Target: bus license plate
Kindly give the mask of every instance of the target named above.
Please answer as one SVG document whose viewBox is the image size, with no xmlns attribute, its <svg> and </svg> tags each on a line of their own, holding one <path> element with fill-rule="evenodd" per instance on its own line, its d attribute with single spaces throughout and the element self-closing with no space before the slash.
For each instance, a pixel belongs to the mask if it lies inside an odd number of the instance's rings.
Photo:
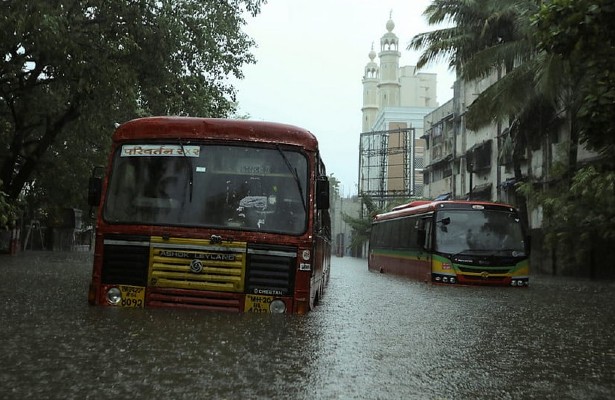
<svg viewBox="0 0 615 400">
<path fill-rule="evenodd" d="M 270 313 L 269 306 L 273 299 L 273 297 L 271 296 L 255 295 L 251 295 L 247 294 L 245 298 L 245 306 L 244 308 L 245 312 L 260 313 Z"/>
<path fill-rule="evenodd" d="M 145 287 L 136 286 L 120 285 L 121 299 L 121 307 L 144 308 L 145 291 Z"/>
</svg>

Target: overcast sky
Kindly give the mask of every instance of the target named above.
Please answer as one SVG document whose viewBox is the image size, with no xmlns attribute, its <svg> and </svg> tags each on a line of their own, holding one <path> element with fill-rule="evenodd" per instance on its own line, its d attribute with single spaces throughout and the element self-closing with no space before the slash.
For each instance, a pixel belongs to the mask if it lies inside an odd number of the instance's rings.
<svg viewBox="0 0 615 400">
<path fill-rule="evenodd" d="M 414 35 L 436 29 L 427 24 L 422 14 L 430 0 L 268 0 L 256 18 L 248 17 L 246 31 L 256 42 L 258 47 L 252 50 L 258 63 L 244 67 L 244 79 L 236 84 L 238 98 L 239 114 L 248 114 L 251 119 L 287 123 L 306 128 L 317 136 L 328 173 L 340 180 L 344 196 L 357 194 L 359 141 L 361 130 L 362 78 L 372 44 L 376 52 L 380 52 L 380 39 L 386 32 L 386 24 L 391 14 L 395 25 L 393 32 L 399 37 L 400 65 L 416 65 L 419 54 L 405 49 Z M 444 64 L 428 66 L 421 71 L 438 73 L 437 102 L 442 104 L 451 99 L 454 76 Z"/>
</svg>

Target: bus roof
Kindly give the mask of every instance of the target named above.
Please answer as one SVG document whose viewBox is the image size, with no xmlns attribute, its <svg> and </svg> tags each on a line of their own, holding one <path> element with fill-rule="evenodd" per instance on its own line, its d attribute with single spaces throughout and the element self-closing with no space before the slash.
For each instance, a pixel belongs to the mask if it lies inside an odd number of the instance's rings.
<svg viewBox="0 0 615 400">
<path fill-rule="evenodd" d="M 245 120 L 167 116 L 134 119 L 122 124 L 116 130 L 113 135 L 113 141 L 122 141 L 140 139 L 182 139 L 186 140 L 211 139 L 261 142 L 294 145 L 298 145 L 310 150 L 318 150 L 317 139 L 312 133 L 305 129 L 290 125 L 279 123 Z"/>
<path fill-rule="evenodd" d="M 425 201 L 421 200 L 408 203 L 408 204 L 397 206 L 392 211 L 376 215 L 373 220 L 373 222 L 378 222 L 384 220 L 392 219 L 408 215 L 421 214 L 435 211 L 441 209 L 470 209 L 474 208 L 489 209 L 506 209 L 512 211 L 516 209 L 510 204 L 481 201 L 453 200 L 439 201 Z"/>
</svg>

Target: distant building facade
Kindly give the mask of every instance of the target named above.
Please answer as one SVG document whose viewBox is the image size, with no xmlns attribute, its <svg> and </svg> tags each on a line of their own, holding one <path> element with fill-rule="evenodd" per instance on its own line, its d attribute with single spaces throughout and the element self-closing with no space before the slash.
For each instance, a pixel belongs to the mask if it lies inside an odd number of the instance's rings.
<svg viewBox="0 0 615 400">
<path fill-rule="evenodd" d="M 428 198 L 440 198 L 469 199 L 493 201 L 514 202 L 514 175 L 511 164 L 503 156 L 502 148 L 508 133 L 501 124 L 493 124 L 476 131 L 467 130 L 465 123 L 465 111 L 481 92 L 496 82 L 498 76 L 494 74 L 478 81 L 464 82 L 459 80 L 455 82 L 453 99 L 425 116 L 425 133 L 423 137 L 426 143 L 424 180 L 425 184 L 424 196 Z"/>
<path fill-rule="evenodd" d="M 569 124 L 559 124 L 552 132 L 525 146 L 518 160 L 516 174 L 512 156 L 512 140 L 506 123 L 495 123 L 475 131 L 468 129 L 465 123 L 465 113 L 477 96 L 498 80 L 496 73 L 481 80 L 466 82 L 459 80 L 455 82 L 453 99 L 425 116 L 423 138 L 425 142 L 424 197 L 431 199 L 464 199 L 505 202 L 519 208 L 526 200 L 515 190 L 518 180 L 532 182 L 535 188 L 548 187 L 553 179 L 554 164 L 567 159 L 570 143 Z M 586 263 L 576 263 L 575 243 L 568 243 L 557 248 L 557 252 L 544 246 L 542 209 L 531 202 L 527 204 L 527 223 L 531 233 L 532 243 L 531 263 L 533 271 L 555 274 L 576 269 L 579 274 L 587 273 Z M 588 151 L 580 144 L 576 154 L 579 165 L 590 163 L 599 158 L 598 154 Z M 602 259 L 608 259 L 610 248 L 606 246 L 598 246 Z"/>
<path fill-rule="evenodd" d="M 439 198 L 468 199 L 505 202 L 517 206 L 520 202 L 515 187 L 517 180 L 513 168 L 510 132 L 503 123 L 495 123 L 475 131 L 467 129 L 465 122 L 465 114 L 468 108 L 481 92 L 497 81 L 496 73 L 479 81 L 464 82 L 460 80 L 455 81 L 453 99 L 425 116 L 425 128 L 423 137 L 425 141 L 424 196 L 431 199 Z M 541 142 L 530 145 L 525 149 L 519 163 L 521 178 L 548 184 L 551 178 L 552 167 L 566 153 L 561 150 L 568 146 L 570 134 L 566 126 L 562 126 L 554 135 L 545 136 Z M 539 209 L 532 209 L 530 204 L 528 222 L 531 229 L 541 228 L 542 218 Z M 579 163 L 590 162 L 598 155 L 579 146 L 577 153 Z"/>
<path fill-rule="evenodd" d="M 386 25 L 387 32 L 380 39 L 380 51 L 377 55 L 372 46 L 362 81 L 363 87 L 362 130 L 360 140 L 359 171 L 359 193 L 368 195 L 382 206 L 392 201 L 413 196 L 421 196 L 423 192 L 423 171 L 424 149 L 423 128 L 424 116 L 437 107 L 436 94 L 437 86 L 435 73 L 417 73 L 415 66 L 400 66 L 399 40 L 393 32 L 395 25 L 390 18 Z M 378 55 L 379 63 L 374 60 Z"/>
</svg>

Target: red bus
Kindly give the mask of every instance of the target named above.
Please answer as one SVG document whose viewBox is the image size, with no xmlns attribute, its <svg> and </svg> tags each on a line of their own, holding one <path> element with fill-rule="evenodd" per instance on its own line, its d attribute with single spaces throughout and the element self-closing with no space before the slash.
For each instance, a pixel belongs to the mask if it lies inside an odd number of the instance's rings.
<svg viewBox="0 0 615 400">
<path fill-rule="evenodd" d="M 98 206 L 93 272 L 88 297 L 90 304 L 120 307 L 176 307 L 238 312 L 305 313 L 312 309 L 322 295 L 329 278 L 331 237 L 328 180 L 315 136 L 305 129 L 283 124 L 237 120 L 178 117 L 153 117 L 133 120 L 119 126 L 113 134 L 108 166 L 103 177 L 91 176 L 89 192 L 90 205 Z"/>
<path fill-rule="evenodd" d="M 511 205 L 485 202 L 463 201 L 416 201 L 395 208 L 390 212 L 377 215 L 372 222 L 368 266 L 369 270 L 402 275 L 418 280 L 442 284 L 460 284 L 503 285 L 519 287 L 527 287 L 529 283 L 529 241 L 517 212 Z"/>
</svg>

